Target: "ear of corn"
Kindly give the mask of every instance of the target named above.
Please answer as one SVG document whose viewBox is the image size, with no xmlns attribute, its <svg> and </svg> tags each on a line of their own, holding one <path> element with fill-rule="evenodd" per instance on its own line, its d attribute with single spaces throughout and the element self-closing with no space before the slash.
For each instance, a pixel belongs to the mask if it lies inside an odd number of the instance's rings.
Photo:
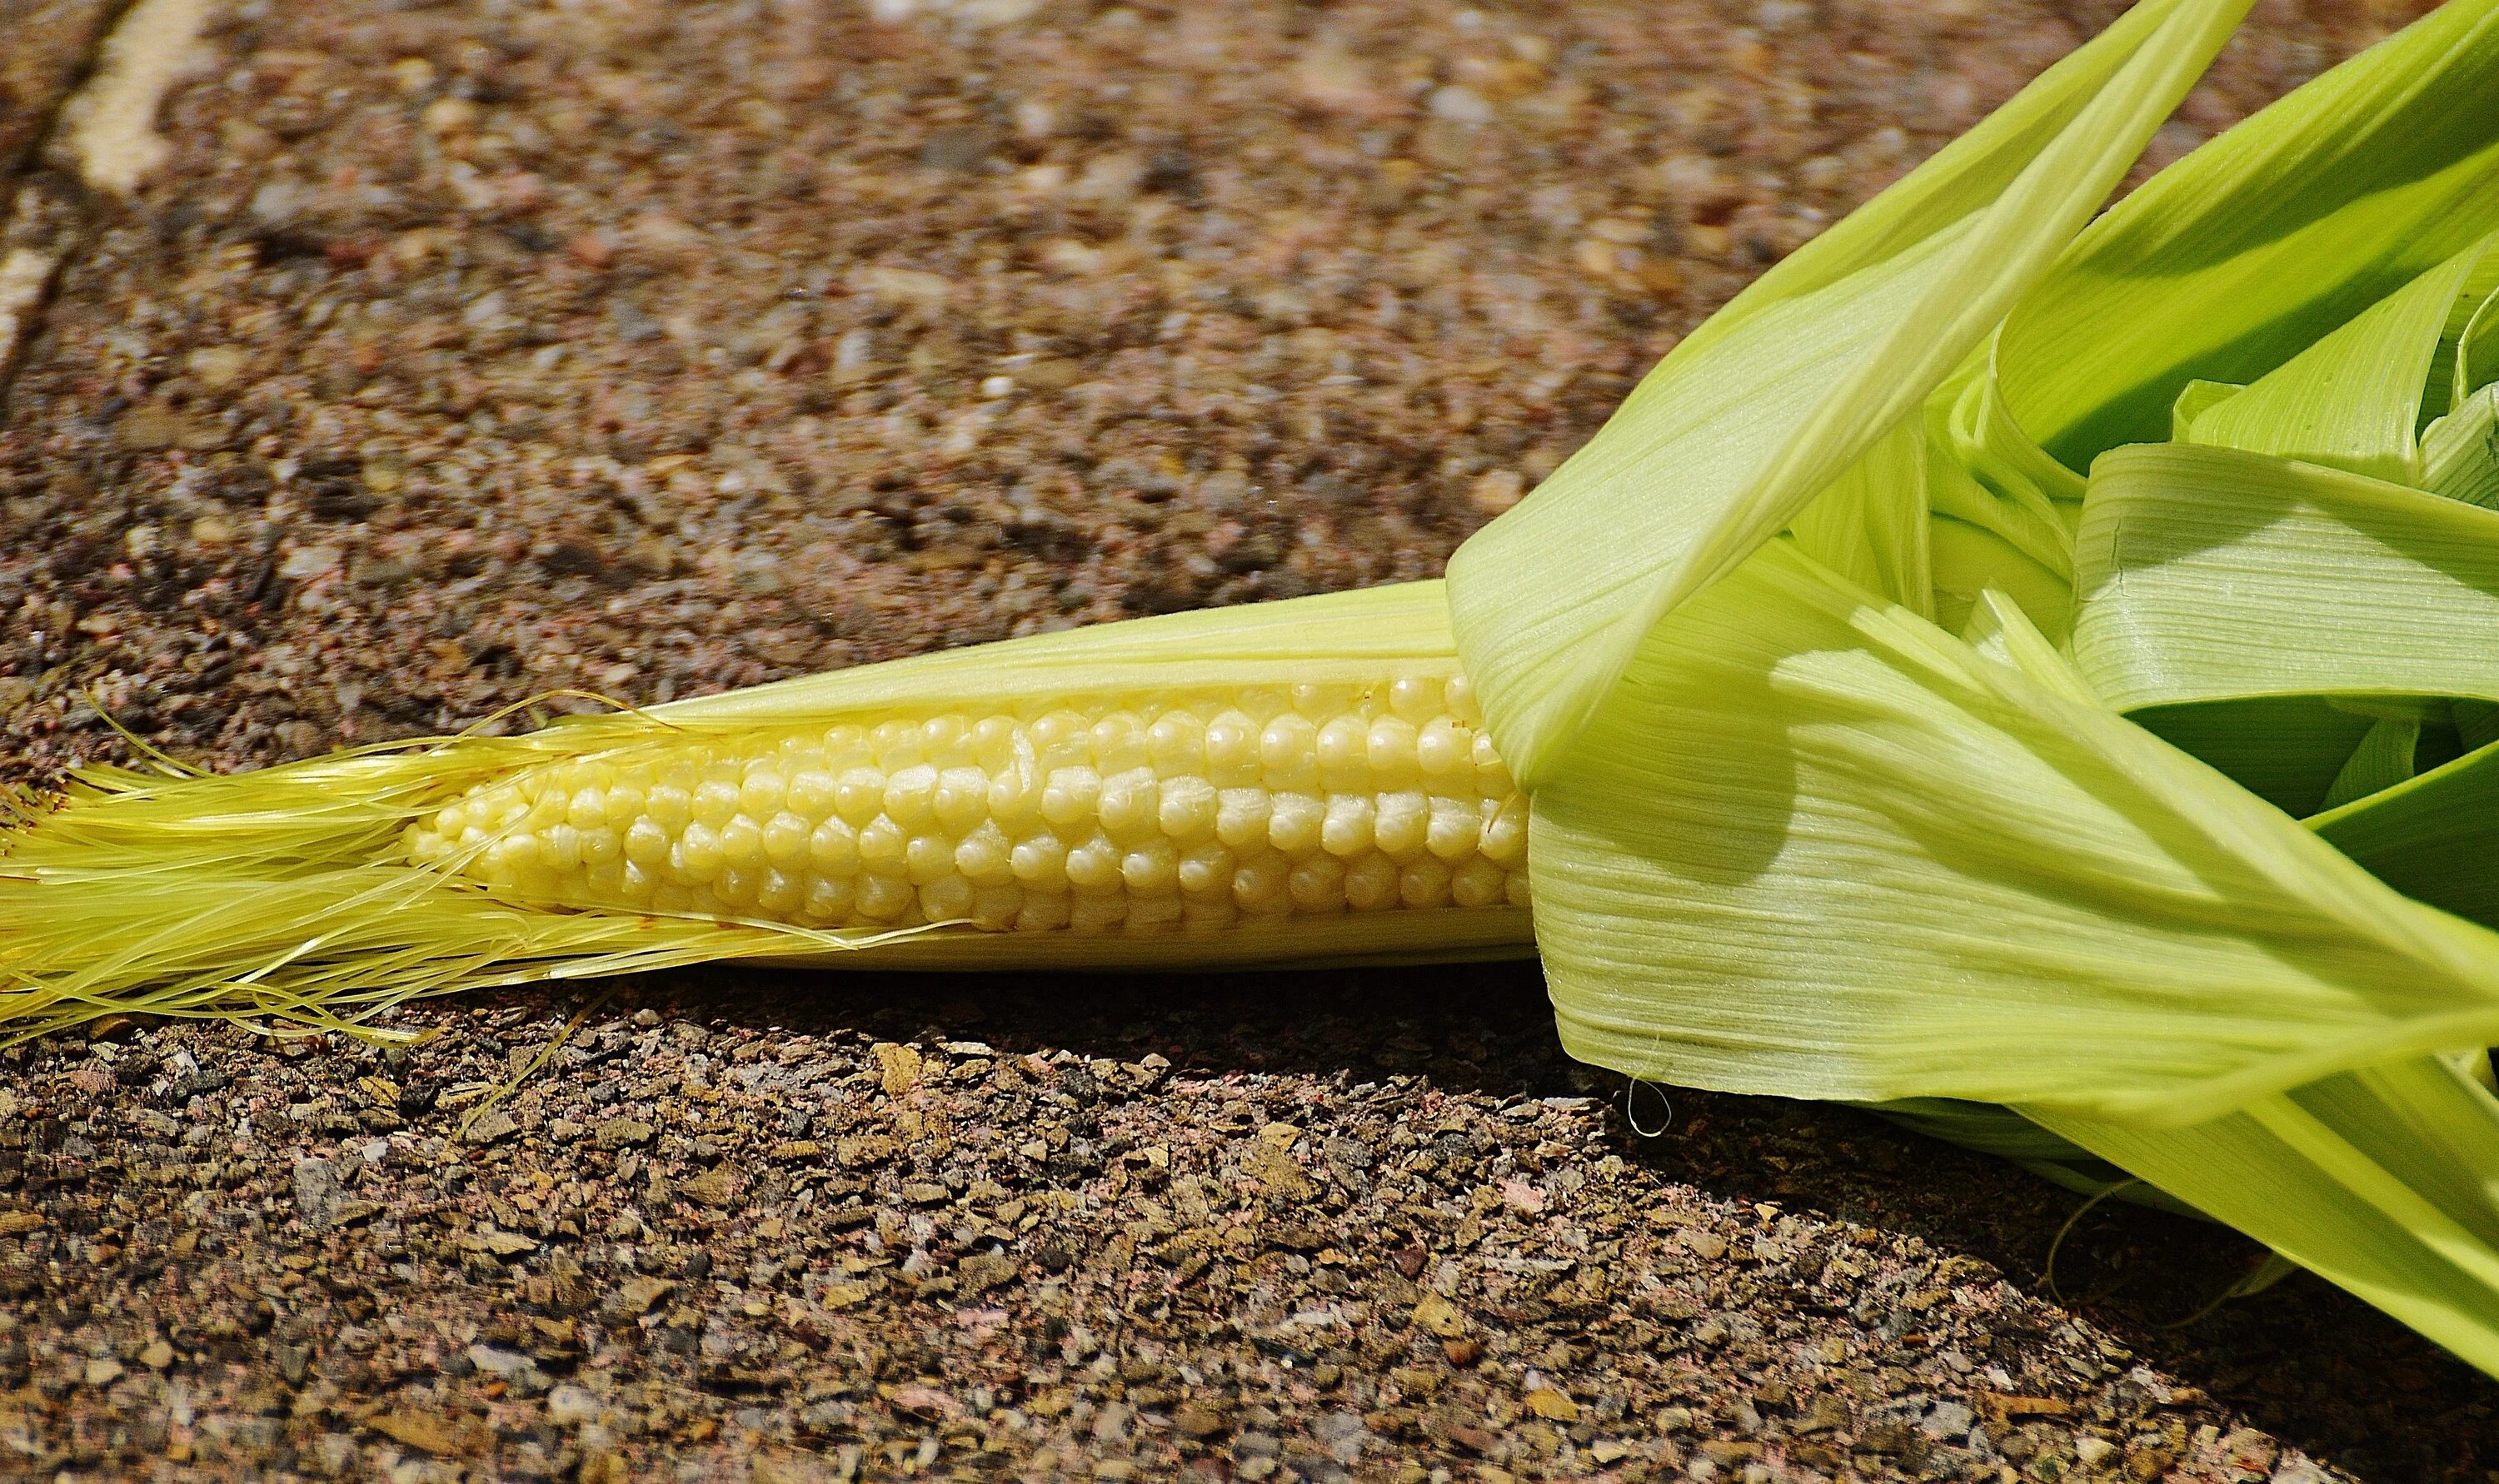
<svg viewBox="0 0 2499 1484">
<path fill-rule="evenodd" d="M 1769 274 L 1679 347 L 1544 489 L 1461 549 L 1450 582 L 1161 620 L 925 658 L 502 738 L 468 737 L 215 780 L 96 769 L 73 798 L 12 830 L 0 865 L 0 1012 L 30 1032 L 119 1008 L 348 1022 L 407 994 L 731 957 L 901 966 L 1174 965 L 1482 957 L 1528 947 L 1523 818 L 1542 946 L 1566 1044 L 1590 1061 L 1674 1082 L 1863 1102 L 2093 1191 L 2126 1171 L 2164 1202 L 2224 1219 L 2499 1374 L 2499 1112 L 2482 1048 L 2499 1030 L 2496 843 L 2499 672 L 2491 670 L 2499 381 L 2499 0 L 2461 0 L 2202 148 L 2086 229 L 2083 223 L 2245 10 L 2243 0 L 2147 0 L 1967 137 Z"/>
<path fill-rule="evenodd" d="M 470 737 L 223 777 L 160 777 L 98 769 L 64 806 L 24 820 L 0 866 L 0 1013 L 30 1031 L 114 1010 L 258 1015 L 329 1024 L 411 994 L 734 957 L 902 967 L 1202 965 L 1511 955 L 1528 951 L 1523 802 L 1481 730 L 1448 638 L 1437 583 L 1011 641 L 627 715 L 571 721 L 525 738 Z"/>
<path fill-rule="evenodd" d="M 1525 805 L 1478 729 L 1463 678 L 1411 669 L 1365 686 L 1280 685 L 1240 689 L 1052 694 L 1005 710 L 848 713 L 860 720 L 692 725 L 502 776 L 408 826 L 406 856 L 522 900 L 566 907 L 767 920 L 838 931 L 963 922 L 990 932 L 1201 932 L 1347 913 L 1525 906 Z"/>
</svg>

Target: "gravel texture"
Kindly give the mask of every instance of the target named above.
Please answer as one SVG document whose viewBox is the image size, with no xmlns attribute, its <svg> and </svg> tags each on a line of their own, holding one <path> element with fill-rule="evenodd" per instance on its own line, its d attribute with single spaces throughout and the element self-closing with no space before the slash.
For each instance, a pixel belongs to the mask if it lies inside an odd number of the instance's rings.
<svg viewBox="0 0 2499 1484">
<path fill-rule="evenodd" d="M 225 767 L 454 726 L 562 687 L 642 701 L 1065 624 L 1417 576 L 1560 461 L 1679 332 L 2106 20 L 2112 7 L 1855 0 L 1512 7 L 1347 3 L 223 4 L 163 113 L 173 157 L 128 199 L 74 188 L 45 136 L 108 8 L 0 3 L 0 183 L 71 245 L 0 398 L 0 778 L 124 753 L 96 704 L 162 749 Z M 0 1468 L 31 1476 L 1458 1478 L 2485 1480 L 2499 1461 L 2487 1384 L 2371 1311 L 2303 1277 L 2182 1326 L 2256 1256 L 2228 1234 L 2135 1210 L 2093 1209 L 2044 1268 L 2075 1201 L 2010 1169 L 1829 1108 L 1628 1088 L 1562 1059 L 1532 969 L 1164 982 L 698 975 L 403 1012 L 401 1048 L 149 1024 L 0 1056 Z M 2268 4 L 2155 150 L 2165 159 L 2409 15 L 2406 7 Z"/>
</svg>

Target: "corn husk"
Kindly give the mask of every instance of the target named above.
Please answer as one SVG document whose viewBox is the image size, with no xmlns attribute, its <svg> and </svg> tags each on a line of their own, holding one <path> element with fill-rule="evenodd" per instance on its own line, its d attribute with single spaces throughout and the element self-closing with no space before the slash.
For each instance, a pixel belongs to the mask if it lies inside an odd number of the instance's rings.
<svg viewBox="0 0 2499 1484">
<path fill-rule="evenodd" d="M 1941 382 L 2044 272 L 2096 208 L 2236 24 L 2244 0 L 2150 0 L 2049 71 L 1981 125 L 1748 288 L 1656 368 L 1599 434 L 1529 499 L 1469 540 L 1449 564 L 1451 618 L 1501 752 L 1531 790 L 1551 779 L 1664 615 L 1731 571 L 1800 514 Z"/>
<path fill-rule="evenodd" d="M 2035 630 L 2026 632 L 2044 682 L 1848 585 L 1779 543 L 1660 627 L 1571 769 L 1537 793 L 1530 847 L 1542 951 L 1566 1045 L 1575 1055 L 1663 1082 L 1867 1102 L 1926 1096 L 2062 1107 L 2102 1118 L 2189 1122 L 2352 1064 L 2476 1042 L 2499 1030 L 2499 938 L 2397 894 L 2288 817 L 2107 710 Z"/>
<path fill-rule="evenodd" d="M 2486 1193 L 2492 1100 L 2453 1048 L 2488 1043 L 2496 937 L 2373 874 L 2484 777 L 2457 754 L 2487 690 L 2486 513 L 2411 484 L 2472 479 L 2475 325 L 2499 214 L 2499 6 L 2455 3 L 2194 152 L 2079 235 L 2051 266 L 1957 258 L 1968 219 L 1921 217 L 1937 197 L 1904 198 L 1889 237 L 1850 239 L 1669 359 L 1590 447 L 1451 565 L 1459 643 L 1504 747 L 1534 786 L 1539 936 L 1566 1042 L 1576 1054 L 1659 1081 L 1897 1104 L 2073 1181 L 2095 1155 L 2391 1311 L 2485 1369 L 2499 1370 L 2499 1301 Z M 1834 533 L 1879 527 L 1816 504 L 1846 469 L 1856 510 L 1879 478 L 1925 480 L 1931 600 L 1903 601 L 1893 561 L 1834 553 Z M 2158 96 L 2142 29 L 2037 83 L 2041 100 Z M 2129 19 L 2185 56 L 2187 13 L 2140 8 Z M 2001 321 L 1964 342 L 1942 296 L 1988 305 Z M 1964 160 L 2038 137 L 1989 124 Z M 2017 1115 L 2058 1137 L 2029 1145 L 2003 1119 Z M 2130 155 L 2110 106 L 2090 117 Z M 1867 454 L 1912 436 L 1921 459 Z M 1811 303 L 1818 329 L 1777 317 Z"/>
</svg>

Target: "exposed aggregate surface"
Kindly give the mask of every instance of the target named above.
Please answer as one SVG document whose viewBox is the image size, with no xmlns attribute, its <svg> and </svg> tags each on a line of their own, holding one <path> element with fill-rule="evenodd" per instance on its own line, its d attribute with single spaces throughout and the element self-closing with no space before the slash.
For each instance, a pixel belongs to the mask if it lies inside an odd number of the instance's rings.
<svg viewBox="0 0 2499 1484">
<path fill-rule="evenodd" d="M 1043 628 L 1420 576 L 1585 437 L 1644 367 L 1752 275 L 1969 123 L 2115 10 L 1942 0 L 1573 5 L 934 3 L 221 5 L 164 113 L 172 159 L 128 201 L 75 190 L 44 124 L 112 6 L 0 2 L 0 165 L 71 243 L 0 404 L 0 777 L 125 753 L 94 703 L 160 748 L 227 767 L 456 726 L 561 687 L 646 701 Z M 698 975 L 404 1011 L 399 1048 L 157 1024 L 0 1053 L 0 1471 L 31 1477 L 1807 1479 L 2484 1480 L 2499 1461 L 2487 1384 L 2368 1309 L 2303 1278 L 2179 1328 L 2255 1256 L 2227 1234 L 2131 1209 L 2094 1208 L 2044 1267 L 2074 1202 L 2011 1169 L 1834 1109 L 1627 1088 L 1565 1061 L 1529 968 L 1154 981 Z M 2268 3 L 2154 151 L 2165 159 L 2408 16 L 2404 7 Z"/>
</svg>

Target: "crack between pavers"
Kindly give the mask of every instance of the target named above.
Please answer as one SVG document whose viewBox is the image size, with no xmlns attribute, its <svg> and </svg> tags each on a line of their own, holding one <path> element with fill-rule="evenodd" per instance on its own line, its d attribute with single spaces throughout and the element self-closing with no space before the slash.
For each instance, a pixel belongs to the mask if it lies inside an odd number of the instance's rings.
<svg viewBox="0 0 2499 1484">
<path fill-rule="evenodd" d="M 178 74 L 181 57 L 203 31 L 212 0 L 114 0 L 43 126 L 0 172 L 0 188 L 11 191 L 7 215 L 0 222 L 0 432 L 10 427 L 11 393 L 27 349 L 40 336 L 66 266 L 89 243 L 99 217 L 97 198 L 103 190 L 125 195 L 159 165 L 170 148 L 154 131 L 154 119 Z"/>
<path fill-rule="evenodd" d="M 101 62 L 106 44 L 137 0 L 112 0 L 102 8 L 89 44 L 68 68 L 56 88 L 49 113 L 41 126 L 27 136 L 25 142 L 0 159 L 0 191 L 10 190 L 26 172 L 28 162 L 40 159 L 58 132 L 71 99 L 83 89 Z"/>
</svg>

